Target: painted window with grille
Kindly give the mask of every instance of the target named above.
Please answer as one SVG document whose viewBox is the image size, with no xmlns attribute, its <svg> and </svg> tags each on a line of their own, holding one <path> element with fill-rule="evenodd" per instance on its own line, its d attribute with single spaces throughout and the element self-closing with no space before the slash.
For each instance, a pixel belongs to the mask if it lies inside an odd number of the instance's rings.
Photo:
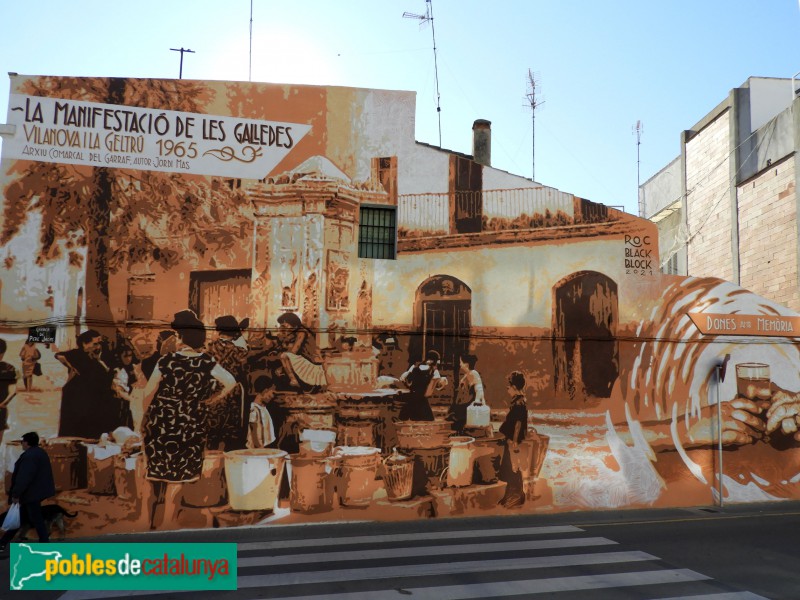
<svg viewBox="0 0 800 600">
<path fill-rule="evenodd" d="M 386 259 L 394 259 L 396 251 L 396 212 L 394 207 L 375 207 L 361 206 L 360 211 L 358 253 L 359 258 Z"/>
</svg>

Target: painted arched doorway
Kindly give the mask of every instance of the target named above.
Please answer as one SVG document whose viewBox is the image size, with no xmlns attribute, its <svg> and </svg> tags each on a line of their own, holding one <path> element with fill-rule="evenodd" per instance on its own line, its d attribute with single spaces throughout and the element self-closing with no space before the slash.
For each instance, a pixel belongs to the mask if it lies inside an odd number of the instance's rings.
<svg viewBox="0 0 800 600">
<path fill-rule="evenodd" d="M 436 350 L 440 354 L 443 368 L 450 369 L 457 365 L 458 357 L 468 352 L 471 321 L 471 290 L 465 283 L 454 277 L 446 275 L 437 275 L 429 278 L 420 285 L 416 292 L 414 313 L 416 329 L 422 335 L 413 337 L 418 339 L 412 339 L 410 360 L 414 360 L 414 354 L 422 358 L 428 350 Z"/>
<path fill-rule="evenodd" d="M 616 338 L 618 322 L 618 303 L 617 284 L 604 274 L 593 271 L 582 271 L 571 274 L 560 281 L 553 287 L 553 341 L 555 390 L 558 396 L 567 396 L 572 400 L 587 400 L 591 397 L 598 398 L 608 398 L 619 373 L 618 346 Z"/>
</svg>

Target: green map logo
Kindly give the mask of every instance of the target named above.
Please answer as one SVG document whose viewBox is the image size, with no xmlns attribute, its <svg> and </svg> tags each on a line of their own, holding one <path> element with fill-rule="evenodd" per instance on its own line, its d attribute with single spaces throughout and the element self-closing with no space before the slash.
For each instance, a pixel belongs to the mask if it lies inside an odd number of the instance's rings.
<svg viewBox="0 0 800 600">
<path fill-rule="evenodd" d="M 80 543 L 50 543 L 44 544 L 20 543 L 12 545 L 10 560 L 10 589 L 15 590 L 235 590 L 237 581 L 237 561 L 236 544 L 230 543 L 187 544 L 121 543 L 90 544 Z"/>
</svg>

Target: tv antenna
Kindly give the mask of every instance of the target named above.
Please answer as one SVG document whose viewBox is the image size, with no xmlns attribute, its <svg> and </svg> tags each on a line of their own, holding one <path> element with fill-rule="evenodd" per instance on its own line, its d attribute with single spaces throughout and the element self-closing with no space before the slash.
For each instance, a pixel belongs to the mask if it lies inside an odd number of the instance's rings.
<svg viewBox="0 0 800 600">
<path fill-rule="evenodd" d="M 435 80 L 436 96 L 436 107 L 438 119 L 439 147 L 442 143 L 441 124 L 441 116 L 440 97 L 438 75 L 437 48 L 436 47 L 434 20 L 432 6 L 432 0 L 426 0 L 426 10 L 425 14 L 417 14 L 409 12 L 404 12 L 402 16 L 405 18 L 415 19 L 419 21 L 420 28 L 424 27 L 427 23 L 431 24 L 433 47 Z"/>
<path fill-rule="evenodd" d="M 252 81 L 252 51 L 253 29 L 253 0 L 250 0 L 250 10 L 249 33 L 249 62 L 248 81 Z"/>
<path fill-rule="evenodd" d="M 532 117 L 532 179 L 535 180 L 535 110 L 545 103 L 539 96 L 541 89 L 539 78 L 537 74 L 528 69 L 527 80 L 527 91 L 526 96 L 527 106 L 530 108 Z"/>
<path fill-rule="evenodd" d="M 641 139 L 643 132 L 643 123 L 638 119 L 636 123 L 632 128 L 632 134 L 636 136 L 637 154 L 637 195 L 639 214 L 640 217 L 644 217 L 644 199 L 640 189 L 640 149 Z"/>
<path fill-rule="evenodd" d="M 184 53 L 194 53 L 194 51 L 189 49 L 185 49 L 182 47 L 178 49 L 172 48 L 169 49 L 172 51 L 180 52 L 181 56 L 180 55 L 180 60 L 179 79 L 182 79 L 182 73 L 183 57 Z"/>
</svg>

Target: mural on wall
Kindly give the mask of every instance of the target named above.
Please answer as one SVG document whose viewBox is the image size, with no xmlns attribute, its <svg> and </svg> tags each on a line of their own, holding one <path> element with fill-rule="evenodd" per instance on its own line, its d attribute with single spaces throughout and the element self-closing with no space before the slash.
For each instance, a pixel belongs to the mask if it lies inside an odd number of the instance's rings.
<svg viewBox="0 0 800 600">
<path fill-rule="evenodd" d="M 485 167 L 443 150 L 442 171 L 413 181 L 417 191 L 404 198 L 396 178 L 428 148 L 409 149 L 377 126 L 392 110 L 344 125 L 330 105 L 362 110 L 370 90 L 214 82 L 13 76 L 9 116 L 17 132 L 3 144 L 0 256 L 0 453 L 8 487 L 23 432 L 39 431 L 54 468 L 58 504 L 79 515 L 67 524 L 70 537 L 109 532 L 371 518 L 383 520 L 601 508 L 696 505 L 800 498 L 800 356 L 795 336 L 800 316 L 728 282 L 660 275 L 654 225 L 566 193 L 547 194 L 517 178 L 504 189 L 482 190 Z M 385 252 L 387 238 L 394 258 L 365 258 L 370 239 Z M 389 230 L 360 228 L 362 210 L 373 210 L 370 223 L 391 223 Z M 395 165 L 390 171 L 359 171 L 359 165 Z M 399 219 L 380 220 L 381 209 L 396 210 Z"/>
</svg>

